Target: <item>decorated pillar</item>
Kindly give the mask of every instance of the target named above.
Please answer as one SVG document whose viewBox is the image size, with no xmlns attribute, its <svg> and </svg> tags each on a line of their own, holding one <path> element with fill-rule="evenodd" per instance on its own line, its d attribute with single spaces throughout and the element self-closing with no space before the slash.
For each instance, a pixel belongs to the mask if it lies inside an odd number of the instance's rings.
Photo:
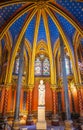
<svg viewBox="0 0 83 130">
<path fill-rule="evenodd" d="M 80 115 L 81 116 L 83 117 L 83 102 L 81 90 L 81 86 L 79 85 L 78 87 L 76 84 L 77 88 L 77 92 L 79 105 Z"/>
<path fill-rule="evenodd" d="M 23 58 L 24 50 L 24 40 L 23 42 L 24 38 L 23 38 L 22 42 L 20 46 L 20 50 L 19 63 L 19 67 L 18 80 L 16 92 L 16 101 L 15 114 L 14 118 L 13 129 L 15 130 L 19 130 L 19 116 L 20 102 L 20 97 L 22 84 L 22 80 L 23 68 L 24 56 Z"/>
<path fill-rule="evenodd" d="M 77 84 L 77 92 L 79 105 L 80 114 L 80 118 L 79 118 L 81 129 L 83 129 L 83 101 L 82 97 L 83 97 L 81 93 L 81 87 L 83 87 L 83 86 L 79 85 L 79 87 Z"/>
<path fill-rule="evenodd" d="M 55 89 L 52 89 L 53 101 L 53 114 L 55 115 L 57 112 L 57 94 Z"/>
<path fill-rule="evenodd" d="M 57 93 L 55 85 L 56 86 L 55 84 L 52 88 L 53 101 L 53 112 L 52 121 L 52 125 L 59 126 L 59 117 L 57 113 Z"/>
<path fill-rule="evenodd" d="M 33 120 L 32 109 L 32 92 L 33 88 L 32 85 L 29 85 L 28 94 L 28 115 L 26 124 L 28 125 L 32 125 L 33 124 Z"/>
<path fill-rule="evenodd" d="M 6 116 L 7 112 L 8 107 L 7 109 L 8 105 L 8 99 L 9 91 L 11 86 L 12 85 L 8 84 L 4 86 L 5 88 L 4 98 L 3 109 L 2 113 L 3 117 Z"/>
<path fill-rule="evenodd" d="M 60 116 L 62 111 L 62 107 L 61 94 L 61 88 L 58 88 L 58 93 L 57 91 L 58 99 L 58 112 Z"/>
<path fill-rule="evenodd" d="M 3 109 L 4 101 L 5 89 L 5 87 L 3 86 L 1 86 L 1 104 L 0 102 L 1 109 L 1 113 L 3 113 Z"/>
</svg>

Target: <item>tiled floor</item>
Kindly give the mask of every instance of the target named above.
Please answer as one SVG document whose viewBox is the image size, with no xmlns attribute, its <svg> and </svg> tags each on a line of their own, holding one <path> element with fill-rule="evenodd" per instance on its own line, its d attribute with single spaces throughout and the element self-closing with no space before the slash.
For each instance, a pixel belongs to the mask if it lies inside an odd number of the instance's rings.
<svg viewBox="0 0 83 130">
<path fill-rule="evenodd" d="M 47 126 L 47 130 L 64 130 L 64 126 Z M 34 125 L 30 126 L 24 126 L 19 129 L 21 130 L 36 130 L 36 126 Z M 74 128 L 71 130 L 76 130 Z M 43 130 L 43 129 L 42 128 L 42 130 Z"/>
</svg>

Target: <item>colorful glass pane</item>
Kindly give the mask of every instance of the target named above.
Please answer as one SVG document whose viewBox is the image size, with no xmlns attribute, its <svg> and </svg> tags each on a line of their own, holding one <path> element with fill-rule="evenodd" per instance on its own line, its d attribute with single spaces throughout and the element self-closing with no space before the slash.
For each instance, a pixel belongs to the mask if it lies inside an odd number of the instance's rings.
<svg viewBox="0 0 83 130">
<path fill-rule="evenodd" d="M 46 58 L 43 62 L 43 75 L 45 76 L 49 76 L 50 74 L 50 67 L 49 60 Z"/>
<path fill-rule="evenodd" d="M 39 58 L 38 57 L 35 61 L 35 76 L 39 76 L 42 75 L 42 64 Z"/>
</svg>

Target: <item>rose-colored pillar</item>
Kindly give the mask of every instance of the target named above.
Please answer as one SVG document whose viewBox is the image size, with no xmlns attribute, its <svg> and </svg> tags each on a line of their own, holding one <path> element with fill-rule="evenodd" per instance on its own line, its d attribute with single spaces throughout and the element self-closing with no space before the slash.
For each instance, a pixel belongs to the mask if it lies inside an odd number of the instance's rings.
<svg viewBox="0 0 83 130">
<path fill-rule="evenodd" d="M 28 125 L 32 125 L 33 124 L 33 120 L 32 109 L 32 90 L 33 89 L 29 88 L 28 93 L 28 115 L 26 124 Z"/>
</svg>

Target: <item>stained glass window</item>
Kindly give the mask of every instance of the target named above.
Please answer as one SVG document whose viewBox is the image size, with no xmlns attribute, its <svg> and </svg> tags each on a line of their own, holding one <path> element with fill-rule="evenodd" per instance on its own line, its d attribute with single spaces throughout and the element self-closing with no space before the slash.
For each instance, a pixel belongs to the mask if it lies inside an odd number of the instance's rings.
<svg viewBox="0 0 83 130">
<path fill-rule="evenodd" d="M 38 57 L 35 61 L 35 76 L 39 76 L 42 75 L 42 63 Z"/>
<path fill-rule="evenodd" d="M 43 55 L 44 56 L 40 55 L 37 59 L 36 57 L 35 64 L 35 76 L 49 76 L 50 74 L 50 66 L 49 59 Z"/>
<path fill-rule="evenodd" d="M 49 61 L 46 57 L 45 60 L 43 62 L 43 75 L 45 76 L 49 76 L 50 74 L 50 66 Z"/>
</svg>

